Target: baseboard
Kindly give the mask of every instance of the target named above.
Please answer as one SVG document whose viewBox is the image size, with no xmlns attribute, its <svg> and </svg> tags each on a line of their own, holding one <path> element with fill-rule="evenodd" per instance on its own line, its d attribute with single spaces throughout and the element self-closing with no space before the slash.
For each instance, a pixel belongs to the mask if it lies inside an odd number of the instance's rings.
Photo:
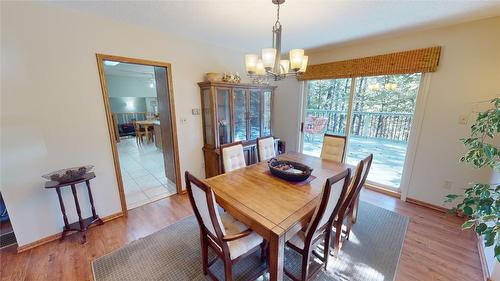
<svg viewBox="0 0 500 281">
<path fill-rule="evenodd" d="M 406 200 L 406 202 L 410 203 L 424 207 L 440 212 L 445 213 L 449 212 L 448 211 L 448 209 L 444 207 L 435 205 L 425 202 L 415 199 L 407 197 Z"/>
<path fill-rule="evenodd" d="M 483 241 L 482 237 L 476 234 L 477 244 L 478 252 L 482 269 L 483 275 L 483 280 L 486 281 L 491 281 L 490 276 L 488 268 L 485 254 L 483 246 Z"/>
<path fill-rule="evenodd" d="M 43 238 L 33 242 L 26 244 L 22 246 L 18 246 L 17 251 L 19 253 L 26 251 L 45 244 L 60 239 L 62 235 L 62 231 L 58 233 L 54 234 Z M 114 214 L 101 218 L 103 222 L 111 221 L 112 220 L 123 216 L 123 212 L 119 212 Z M 96 226 L 95 224 L 90 226 L 90 228 Z"/>
<path fill-rule="evenodd" d="M 400 199 L 401 198 L 401 194 L 398 192 L 383 188 L 373 185 L 366 183 L 365 183 L 364 187 L 367 189 L 377 192 L 393 197 Z"/>
</svg>

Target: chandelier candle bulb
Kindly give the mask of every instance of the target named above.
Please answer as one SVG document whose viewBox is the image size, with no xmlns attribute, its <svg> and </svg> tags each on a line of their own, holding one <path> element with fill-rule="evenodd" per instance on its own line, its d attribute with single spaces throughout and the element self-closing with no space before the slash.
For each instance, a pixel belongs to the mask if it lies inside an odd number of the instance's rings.
<svg viewBox="0 0 500 281">
<path fill-rule="evenodd" d="M 261 59 L 258 59 L 256 66 L 256 74 L 259 75 L 265 75 L 266 73 L 266 71 L 263 63 Z"/>
<path fill-rule="evenodd" d="M 249 54 L 245 55 L 245 64 L 247 73 L 252 74 L 256 73 L 257 62 L 258 60 L 258 55 L 256 54 Z"/>
<path fill-rule="evenodd" d="M 276 53 L 276 49 L 274 48 L 266 48 L 262 49 L 262 61 L 264 65 L 265 68 L 270 70 L 271 69 L 274 67 L 275 63 Z"/>
<path fill-rule="evenodd" d="M 289 60 L 280 60 L 280 74 L 285 74 L 289 72 L 289 68 L 290 64 L 289 65 Z"/>
<path fill-rule="evenodd" d="M 245 64 L 247 75 L 255 80 L 267 81 L 268 79 L 281 80 L 291 76 L 297 77 L 306 71 L 308 61 L 308 57 L 304 55 L 304 49 L 292 49 L 289 53 L 289 60 L 282 60 L 281 57 L 282 51 L 281 53 L 282 40 L 281 42 L 282 27 L 279 16 L 280 10 L 280 5 L 284 4 L 286 0 L 272 0 L 271 2 L 277 6 L 276 22 L 275 23 L 272 30 L 273 34 L 272 48 L 263 48 L 261 52 L 261 58 L 255 54 L 249 54 L 245 55 Z"/>
<path fill-rule="evenodd" d="M 306 72 L 308 60 L 308 56 L 303 56 L 302 64 L 301 67 L 298 72 L 302 73 Z"/>
<path fill-rule="evenodd" d="M 304 50 L 302 49 L 293 49 L 289 51 L 289 56 L 291 67 L 291 69 L 295 71 L 298 71 L 302 66 L 304 55 Z"/>
</svg>

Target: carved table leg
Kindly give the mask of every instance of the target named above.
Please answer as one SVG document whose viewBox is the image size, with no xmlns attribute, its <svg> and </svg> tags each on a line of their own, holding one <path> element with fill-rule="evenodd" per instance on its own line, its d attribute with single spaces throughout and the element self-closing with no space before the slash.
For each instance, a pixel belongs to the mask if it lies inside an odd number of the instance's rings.
<svg viewBox="0 0 500 281">
<path fill-rule="evenodd" d="M 63 216 L 64 226 L 65 224 L 61 238 L 61 241 L 64 237 L 66 232 L 69 228 L 69 224 L 65 210 L 65 208 L 62 196 L 61 191 L 59 187 L 56 188 L 56 192 L 57 192 L 61 210 Z"/>
<path fill-rule="evenodd" d="M 76 188 L 74 184 L 72 184 L 71 187 L 74 199 L 77 212 L 79 220 L 80 230 L 82 233 L 82 244 L 86 243 L 86 230 L 87 232 L 86 226 L 85 226 L 81 215 L 81 211 L 78 199 L 77 194 Z"/>
<path fill-rule="evenodd" d="M 94 205 L 93 197 L 91 192 L 89 180 L 88 180 L 86 181 L 85 181 L 87 188 L 88 193 L 91 206 L 92 214 L 94 220 L 98 218 L 96 212 Z"/>
</svg>

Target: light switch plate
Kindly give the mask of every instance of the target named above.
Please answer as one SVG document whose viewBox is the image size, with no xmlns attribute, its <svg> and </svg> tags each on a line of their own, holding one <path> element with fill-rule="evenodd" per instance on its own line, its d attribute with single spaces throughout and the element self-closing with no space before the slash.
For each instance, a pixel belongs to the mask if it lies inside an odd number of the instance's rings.
<svg viewBox="0 0 500 281">
<path fill-rule="evenodd" d="M 200 115 L 200 109 L 198 108 L 193 108 L 192 111 L 192 115 Z"/>
</svg>

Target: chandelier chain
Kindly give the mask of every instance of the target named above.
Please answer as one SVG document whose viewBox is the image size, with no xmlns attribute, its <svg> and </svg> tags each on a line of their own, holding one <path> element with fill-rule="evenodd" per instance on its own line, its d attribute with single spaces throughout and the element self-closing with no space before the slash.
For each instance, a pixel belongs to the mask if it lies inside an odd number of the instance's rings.
<svg viewBox="0 0 500 281">
<path fill-rule="evenodd" d="M 281 28 L 281 24 L 279 20 L 280 12 L 280 5 L 278 2 L 277 7 L 277 19 L 275 23 L 275 27 L 277 30 L 280 26 Z"/>
</svg>

